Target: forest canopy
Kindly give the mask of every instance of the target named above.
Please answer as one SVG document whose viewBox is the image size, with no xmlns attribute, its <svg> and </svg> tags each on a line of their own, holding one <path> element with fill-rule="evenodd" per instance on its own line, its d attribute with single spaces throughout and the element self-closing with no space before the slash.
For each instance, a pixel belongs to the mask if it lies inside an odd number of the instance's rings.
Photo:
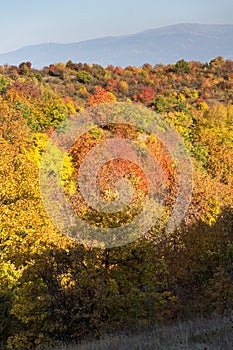
<svg viewBox="0 0 233 350">
<path fill-rule="evenodd" d="M 30 62 L 23 62 L 18 66 L 0 66 L 0 246 L 1 251 L 0 270 L 0 345 L 2 349 L 37 349 L 65 342 L 73 342 L 107 333 L 134 328 L 139 325 L 151 325 L 176 319 L 187 319 L 194 316 L 207 316 L 232 312 L 233 306 L 233 81 L 233 61 L 217 57 L 208 63 L 179 61 L 169 65 L 155 65 L 145 64 L 139 68 L 133 66 L 121 67 L 93 65 L 72 62 L 53 64 L 40 70 L 34 69 Z M 42 154 L 48 139 L 60 124 L 69 117 L 95 105 L 116 102 L 144 106 L 162 116 L 181 135 L 192 162 L 193 172 L 193 184 L 192 199 L 188 210 L 179 227 L 163 240 L 164 223 L 170 214 L 176 193 L 176 166 L 155 136 L 149 136 L 144 143 L 160 161 L 169 190 L 166 199 L 166 210 L 160 223 L 154 227 L 144 236 L 129 244 L 109 249 L 93 248 L 75 241 L 62 234 L 54 225 L 44 208 L 39 185 L 39 172 Z M 103 197 L 113 200 L 115 193 L 109 184 L 110 169 L 127 178 L 135 185 L 134 208 L 113 217 L 97 216 L 95 211 L 88 211 L 77 191 L 77 184 L 72 180 L 78 176 L 78 170 L 85 154 L 112 134 L 133 139 L 138 138 L 139 130 L 125 127 L 119 130 L 111 126 L 99 127 L 82 135 L 81 139 L 73 145 L 63 168 L 62 186 L 81 217 L 91 223 L 97 220 L 99 225 L 113 225 L 116 221 L 121 224 L 130 221 L 143 205 L 147 187 L 140 170 L 130 163 L 125 164 L 127 171 L 117 162 L 112 161 L 102 170 L 100 186 Z"/>
</svg>

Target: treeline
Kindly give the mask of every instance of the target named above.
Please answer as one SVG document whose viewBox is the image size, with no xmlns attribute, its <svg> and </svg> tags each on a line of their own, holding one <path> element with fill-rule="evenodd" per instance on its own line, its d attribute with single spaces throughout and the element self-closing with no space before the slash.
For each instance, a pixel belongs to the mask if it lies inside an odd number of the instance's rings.
<svg viewBox="0 0 233 350">
<path fill-rule="evenodd" d="M 141 325 L 151 325 L 179 318 L 186 319 L 196 316 L 206 316 L 233 312 L 233 201 L 232 193 L 233 165 L 233 62 L 217 57 L 208 63 L 179 61 L 172 65 L 155 65 L 145 64 L 140 68 L 130 66 L 126 68 L 72 63 L 50 65 L 40 70 L 33 69 L 30 62 L 24 62 L 18 66 L 0 66 L 0 246 L 1 252 L 0 271 L 0 342 L 2 349 L 27 349 L 44 348 L 64 342 L 76 342 L 89 337 L 98 337 L 103 334 L 127 329 L 132 330 Z M 90 248 L 68 239 L 54 227 L 44 208 L 41 197 L 38 178 L 41 156 L 48 138 L 58 125 L 69 116 L 95 104 L 116 101 L 123 101 L 130 104 L 142 104 L 161 114 L 182 135 L 192 160 L 194 171 L 193 197 L 187 214 L 179 228 L 163 240 L 164 227 L 155 227 L 145 237 L 125 246 L 110 249 Z M 78 165 L 87 151 L 103 140 L 106 134 L 113 131 L 99 128 L 95 133 L 89 133 L 75 146 L 70 154 L 74 166 Z M 167 169 L 169 181 L 175 177 L 174 165 L 168 162 Z M 158 154 L 155 140 L 151 139 L 148 145 Z M 135 138 L 135 130 L 123 131 Z M 172 203 L 174 192 L 170 191 L 170 199 Z"/>
</svg>

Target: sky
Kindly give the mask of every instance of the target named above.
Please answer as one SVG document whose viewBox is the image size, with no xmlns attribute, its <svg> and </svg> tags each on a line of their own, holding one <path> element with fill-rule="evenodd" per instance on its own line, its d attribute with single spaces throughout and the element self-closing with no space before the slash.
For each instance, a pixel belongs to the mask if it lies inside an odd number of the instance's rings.
<svg viewBox="0 0 233 350">
<path fill-rule="evenodd" d="M 0 9 L 1 13 L 0 28 L 0 53 L 12 51 L 24 46 L 42 43 L 55 42 L 63 43 L 68 42 L 76 42 L 99 37 L 112 36 L 136 33 L 144 30 L 179 23 L 233 24 L 233 0 L 227 0 L 126 0 L 28 0 L 0 0 Z"/>
</svg>

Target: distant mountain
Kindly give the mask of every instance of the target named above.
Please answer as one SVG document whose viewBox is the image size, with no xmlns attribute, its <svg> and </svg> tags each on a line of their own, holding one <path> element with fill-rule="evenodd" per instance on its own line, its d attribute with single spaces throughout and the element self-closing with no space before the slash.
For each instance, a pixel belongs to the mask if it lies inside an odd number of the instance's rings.
<svg viewBox="0 0 233 350">
<path fill-rule="evenodd" d="M 227 59 L 233 59 L 233 25 L 178 24 L 144 31 L 136 34 L 113 37 L 108 37 L 67 44 L 50 43 L 25 47 L 9 53 L 0 54 L 0 64 L 6 64 L 17 65 L 24 61 L 28 61 L 32 62 L 33 66 L 40 68 L 48 65 L 52 63 L 65 62 L 71 60 L 75 62 L 96 63 L 106 66 L 109 64 L 124 66 L 131 65 L 140 66 L 144 63 L 174 63 L 180 59 L 191 60 L 206 62 L 217 56 L 222 56 Z"/>
</svg>

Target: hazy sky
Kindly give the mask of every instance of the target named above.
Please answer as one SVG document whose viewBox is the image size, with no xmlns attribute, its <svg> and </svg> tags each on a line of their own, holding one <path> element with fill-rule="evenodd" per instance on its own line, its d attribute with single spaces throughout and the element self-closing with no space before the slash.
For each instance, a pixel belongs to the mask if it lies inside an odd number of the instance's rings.
<svg viewBox="0 0 233 350">
<path fill-rule="evenodd" d="M 233 24 L 233 0 L 227 0 L 120 0 L 38 0 L 0 0 L 0 9 L 1 13 L 0 28 L 1 37 L 0 44 L 0 53 L 10 51 L 28 45 L 49 42 L 74 42 L 104 36 L 128 34 L 156 27 L 183 22 L 184 23 L 214 23 L 212 24 L 224 23 Z"/>
</svg>

